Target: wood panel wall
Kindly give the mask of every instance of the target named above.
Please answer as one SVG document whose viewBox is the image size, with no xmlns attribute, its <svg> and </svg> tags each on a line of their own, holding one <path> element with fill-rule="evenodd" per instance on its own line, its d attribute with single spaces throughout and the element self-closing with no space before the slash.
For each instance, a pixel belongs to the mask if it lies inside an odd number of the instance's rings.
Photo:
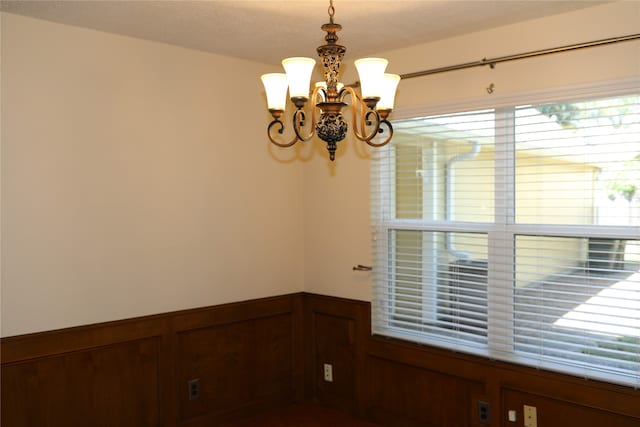
<svg viewBox="0 0 640 427">
<path fill-rule="evenodd" d="M 523 405 L 536 406 L 539 427 L 640 427 L 640 390 L 541 371 L 434 348 L 371 335 L 369 303 L 312 294 L 295 294 L 49 332 L 0 339 L 2 377 L 0 419 L 2 427 L 97 426 L 196 426 L 214 427 L 232 419 L 299 400 L 314 400 L 390 427 L 523 427 Z M 200 397 L 190 401 L 187 383 L 194 378 L 200 381 Z M 490 422 L 481 424 L 478 416 L 480 401 L 490 404 Z M 325 362 L 333 366 L 333 382 L 326 382 L 323 376 Z M 517 412 L 517 422 L 508 422 L 506 415 L 509 409 Z"/>
<path fill-rule="evenodd" d="M 523 405 L 536 406 L 539 427 L 640 427 L 640 390 L 533 369 L 392 339 L 370 335 L 370 307 L 368 303 L 306 294 L 306 315 L 305 334 L 313 340 L 312 357 L 308 361 L 314 374 L 316 397 L 325 404 L 348 409 L 372 421 L 391 427 L 499 427 L 524 427 Z M 334 370 L 334 384 L 326 384 L 319 373 L 323 363 L 342 353 L 341 349 L 345 347 L 345 338 L 355 331 L 354 337 L 348 347 L 352 353 L 341 358 L 338 366 L 345 366 Z M 487 424 L 479 421 L 479 402 L 490 403 L 490 420 Z M 507 410 L 516 410 L 517 422 L 508 422 Z M 351 397 L 350 403 L 335 403 L 337 397 Z M 348 373 L 342 378 L 344 368 L 356 372 L 355 376 Z M 322 319 L 340 319 L 328 321 Z"/>
<path fill-rule="evenodd" d="M 364 415 L 364 403 L 366 394 L 367 380 L 366 348 L 370 333 L 369 304 L 355 301 L 309 294 L 305 294 L 304 308 L 305 364 L 305 384 L 306 398 L 316 400 L 338 409 L 360 416 Z M 324 381 L 324 363 L 333 365 L 333 382 Z"/>
<path fill-rule="evenodd" d="M 302 396 L 302 295 L 296 294 L 75 328 L 1 339 L 2 376 L 0 418 L 2 427 L 147 426 L 212 426 L 229 419 L 292 401 Z M 200 395 L 197 399 L 189 400 L 188 380 L 199 379 Z"/>
</svg>

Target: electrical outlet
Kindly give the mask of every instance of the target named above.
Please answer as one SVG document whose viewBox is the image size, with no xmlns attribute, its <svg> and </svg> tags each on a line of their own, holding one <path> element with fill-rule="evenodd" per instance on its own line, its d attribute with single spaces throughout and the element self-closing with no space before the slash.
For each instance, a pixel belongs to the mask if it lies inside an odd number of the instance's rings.
<svg viewBox="0 0 640 427">
<path fill-rule="evenodd" d="M 490 405 L 488 402 L 482 401 L 478 401 L 478 419 L 481 424 L 490 424 L 491 420 L 490 413 Z"/>
<path fill-rule="evenodd" d="M 524 427 L 537 427 L 537 411 L 536 407 L 525 405 L 524 406 Z"/>
<path fill-rule="evenodd" d="M 195 400 L 199 398 L 200 396 L 200 386 L 199 379 L 192 379 L 188 381 L 188 399 L 191 400 Z"/>
<path fill-rule="evenodd" d="M 333 368 L 331 364 L 324 363 L 324 381 L 329 382 L 333 382 Z"/>
</svg>

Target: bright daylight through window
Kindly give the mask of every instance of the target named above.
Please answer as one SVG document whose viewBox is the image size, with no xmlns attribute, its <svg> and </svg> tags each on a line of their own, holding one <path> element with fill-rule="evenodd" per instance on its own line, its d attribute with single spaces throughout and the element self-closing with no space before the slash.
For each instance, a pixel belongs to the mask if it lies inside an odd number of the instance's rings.
<svg viewBox="0 0 640 427">
<path fill-rule="evenodd" d="M 613 95 L 561 98 L 555 102 L 517 105 L 395 121 L 394 143 L 373 161 L 372 194 L 375 269 L 373 316 L 374 332 L 527 365 L 640 387 L 640 92 L 618 89 Z"/>
</svg>

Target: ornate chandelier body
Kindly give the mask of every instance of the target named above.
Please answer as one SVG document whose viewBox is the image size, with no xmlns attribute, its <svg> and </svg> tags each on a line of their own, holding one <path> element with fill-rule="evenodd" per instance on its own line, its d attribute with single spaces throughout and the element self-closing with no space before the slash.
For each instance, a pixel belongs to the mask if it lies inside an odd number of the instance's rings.
<svg viewBox="0 0 640 427">
<path fill-rule="evenodd" d="M 348 131 L 348 125 L 343 118 L 342 109 L 348 105 L 345 101 L 347 97 L 351 98 L 352 121 L 353 131 L 356 138 L 374 147 L 384 146 L 390 141 L 393 134 L 392 125 L 387 119 L 393 107 L 396 89 L 400 79 L 398 75 L 384 73 L 388 60 L 380 58 L 366 58 L 355 61 L 360 80 L 361 94 L 357 93 L 354 89 L 339 82 L 340 67 L 346 50 L 344 46 L 337 44 L 338 38 L 337 33 L 342 27 L 333 20 L 334 10 L 333 1 L 330 0 L 329 12 L 330 22 L 320 27 L 327 33 L 325 37 L 326 44 L 316 48 L 324 69 L 324 82 L 318 82 L 309 95 L 310 78 L 316 60 L 301 57 L 289 58 L 282 61 L 286 73 L 272 73 L 261 76 L 267 96 L 268 108 L 274 119 L 268 126 L 267 132 L 270 142 L 281 147 L 289 147 L 300 141 L 310 140 L 316 133 L 321 140 L 326 142 L 331 161 L 334 160 L 338 142 L 344 139 Z M 293 137 L 290 141 L 280 142 L 278 136 L 274 139 L 273 130 L 283 136 L 285 127 L 281 119 L 284 114 L 287 88 L 291 101 L 297 107 L 293 115 Z M 305 134 L 306 117 L 305 105 L 310 98 L 314 104 L 311 110 L 312 124 Z M 376 135 L 382 136 L 374 142 Z M 318 109 L 321 115 L 317 119 Z"/>
</svg>

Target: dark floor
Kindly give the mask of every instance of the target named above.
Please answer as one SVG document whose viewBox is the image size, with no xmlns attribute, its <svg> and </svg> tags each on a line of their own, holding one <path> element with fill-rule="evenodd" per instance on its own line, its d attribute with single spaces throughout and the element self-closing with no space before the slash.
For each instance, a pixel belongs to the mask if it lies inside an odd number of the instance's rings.
<svg viewBox="0 0 640 427">
<path fill-rule="evenodd" d="M 357 419 L 342 412 L 320 406 L 316 404 L 306 403 L 302 404 L 296 404 L 275 410 L 271 410 L 260 414 L 224 425 L 224 427 L 328 427 L 381 427 L 378 425 Z"/>
</svg>

